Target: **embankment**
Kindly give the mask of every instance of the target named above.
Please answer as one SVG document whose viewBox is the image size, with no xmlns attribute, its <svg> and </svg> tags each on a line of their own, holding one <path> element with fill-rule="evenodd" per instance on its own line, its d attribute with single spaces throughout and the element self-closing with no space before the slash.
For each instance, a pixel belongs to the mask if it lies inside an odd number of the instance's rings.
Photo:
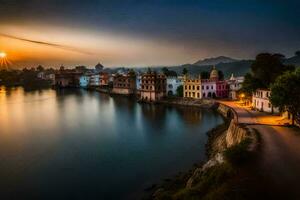
<svg viewBox="0 0 300 200">
<path fill-rule="evenodd" d="M 208 160 L 202 165 L 193 169 L 186 173 L 177 175 L 177 176 L 157 187 L 153 193 L 150 199 L 224 199 L 224 195 L 228 199 L 233 199 L 237 195 L 241 195 L 251 198 L 253 197 L 247 189 L 242 190 L 232 189 L 244 184 L 243 180 L 247 178 L 247 173 L 244 173 L 245 163 L 248 162 L 253 152 L 255 151 L 257 142 L 256 135 L 254 131 L 243 125 L 238 123 L 238 115 L 230 108 L 222 104 L 216 105 L 217 109 L 225 118 L 225 123 L 215 128 L 208 132 L 208 137 L 209 137 L 207 145 Z"/>
</svg>

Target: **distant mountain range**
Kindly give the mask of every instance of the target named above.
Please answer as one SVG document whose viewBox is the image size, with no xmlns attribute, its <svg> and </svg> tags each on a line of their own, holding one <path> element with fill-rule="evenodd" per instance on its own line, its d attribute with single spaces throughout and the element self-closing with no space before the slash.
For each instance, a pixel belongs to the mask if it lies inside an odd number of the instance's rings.
<svg viewBox="0 0 300 200">
<path fill-rule="evenodd" d="M 213 66 L 216 66 L 217 69 L 223 71 L 224 74 L 226 78 L 230 77 L 232 73 L 236 76 L 243 76 L 250 71 L 251 64 L 255 61 L 253 60 L 240 60 L 228 57 L 222 56 L 218 56 L 220 57 L 210 58 L 200 60 L 193 64 L 185 64 L 180 66 L 168 67 L 170 70 L 174 70 L 175 71 L 179 74 L 181 74 L 183 69 L 186 68 L 189 72 L 191 74 L 198 74 L 202 71 L 206 71 L 210 72 Z M 297 66 L 295 67 L 300 67 L 300 55 L 299 55 L 288 58 L 287 57 L 284 61 L 283 60 L 284 64 L 289 64 Z"/>
<path fill-rule="evenodd" d="M 298 56 L 295 56 L 285 59 L 284 63 L 287 64 L 294 65 L 298 67 L 300 67 L 300 55 L 296 55 Z"/>
<path fill-rule="evenodd" d="M 224 56 L 221 56 L 213 58 L 209 58 L 201 60 L 200 60 L 193 64 L 194 65 L 200 66 L 211 65 L 216 65 L 222 63 L 230 63 L 238 61 L 238 60 L 228 57 Z"/>
<path fill-rule="evenodd" d="M 178 73 L 176 74 L 181 74 L 184 68 L 188 69 L 189 74 L 199 74 L 203 71 L 208 71 L 209 73 L 214 65 L 217 69 L 223 71 L 224 74 L 226 78 L 230 77 L 232 73 L 236 76 L 243 76 L 250 71 L 251 64 L 255 61 L 253 60 L 240 60 L 224 56 L 218 56 L 220 57 L 210 58 L 200 60 L 193 64 L 185 64 L 178 66 L 172 66 L 166 67 L 170 70 L 176 71 Z M 300 55 L 296 56 L 295 56 L 288 58 L 287 57 L 284 61 L 285 64 L 291 64 L 300 67 Z M 123 70 L 126 68 L 106 68 L 103 70 L 106 70 L 112 73 L 116 73 L 119 69 Z M 149 67 L 143 67 L 139 68 L 134 69 L 140 72 L 146 72 L 148 68 Z M 157 67 L 152 67 L 153 70 L 160 71 L 163 67 L 164 66 L 161 66 Z"/>
</svg>

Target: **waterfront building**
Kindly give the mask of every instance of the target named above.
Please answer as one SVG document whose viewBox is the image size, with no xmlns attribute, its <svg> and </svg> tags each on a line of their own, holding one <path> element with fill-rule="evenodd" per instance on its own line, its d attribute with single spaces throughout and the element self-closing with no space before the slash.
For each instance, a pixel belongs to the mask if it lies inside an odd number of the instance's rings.
<svg viewBox="0 0 300 200">
<path fill-rule="evenodd" d="M 202 94 L 202 98 L 227 98 L 228 96 L 229 91 L 229 87 L 227 83 L 227 81 L 220 80 L 219 77 L 219 73 L 218 71 L 214 66 L 211 72 L 209 79 L 201 79 L 201 86 Z"/>
<path fill-rule="evenodd" d="M 219 98 L 228 98 L 229 90 L 229 84 L 228 86 L 227 81 L 217 81 L 216 84 L 216 97 Z"/>
<path fill-rule="evenodd" d="M 142 79 L 140 93 L 140 99 L 143 101 L 154 102 L 160 100 L 166 96 L 166 79 L 165 75 L 156 73 L 157 72 L 152 72 L 149 70 L 148 72 L 142 75 Z"/>
<path fill-rule="evenodd" d="M 86 75 L 82 75 L 81 77 L 80 75 L 79 83 L 80 87 L 86 88 L 87 86 L 88 88 L 90 77 L 91 76 Z"/>
<path fill-rule="evenodd" d="M 140 92 L 142 83 L 142 77 L 141 73 L 137 73 L 136 80 L 136 95 L 139 99 L 140 96 Z"/>
<path fill-rule="evenodd" d="M 42 72 L 38 72 L 37 74 L 37 78 L 42 79 L 46 78 L 45 77 L 45 72 L 43 70 Z"/>
<path fill-rule="evenodd" d="M 202 98 L 213 98 L 217 97 L 217 83 L 219 80 L 218 69 L 217 71 L 215 67 L 214 66 L 211 72 L 210 71 L 210 75 L 209 79 L 201 79 L 201 94 Z"/>
<path fill-rule="evenodd" d="M 258 89 L 253 93 L 252 98 L 252 107 L 257 110 L 264 112 L 273 113 L 278 113 L 279 111 L 279 109 L 278 108 L 274 108 L 271 103 L 269 99 L 271 92 L 270 90 L 266 89 Z"/>
<path fill-rule="evenodd" d="M 200 74 L 198 77 L 194 78 L 187 75 L 185 75 L 183 81 L 183 94 L 185 98 L 189 98 L 200 99 L 202 98 L 201 91 L 201 79 Z"/>
<path fill-rule="evenodd" d="M 134 71 L 131 71 L 126 74 L 116 74 L 114 77 L 113 84 L 113 88 L 112 93 L 116 94 L 131 95 L 135 93 L 136 89 L 136 76 Z"/>
<path fill-rule="evenodd" d="M 94 87 L 100 86 L 100 74 L 96 73 L 92 73 L 94 74 L 90 74 L 89 79 L 89 86 Z"/>
<path fill-rule="evenodd" d="M 136 89 L 139 90 L 141 89 L 142 81 L 142 75 L 140 74 L 139 73 L 136 77 Z"/>
<path fill-rule="evenodd" d="M 55 86 L 60 87 L 79 87 L 79 80 L 82 74 L 82 73 L 75 72 L 61 71 L 55 74 Z"/>
<path fill-rule="evenodd" d="M 215 98 L 216 96 L 216 81 L 211 79 L 201 79 L 201 98 Z"/>
<path fill-rule="evenodd" d="M 244 82 L 244 78 L 243 76 L 241 77 L 234 77 L 233 73 L 228 81 L 227 79 L 227 82 L 229 86 L 229 98 L 233 100 L 239 99 L 238 98 L 237 93 L 242 87 L 242 83 Z"/>
<path fill-rule="evenodd" d="M 53 72 L 47 71 L 41 71 L 43 72 L 38 72 L 37 77 L 39 79 L 46 80 L 50 82 L 52 86 L 53 85 L 55 84 L 55 74 Z"/>
<path fill-rule="evenodd" d="M 100 72 L 99 77 L 100 75 L 99 79 L 100 77 L 100 86 L 108 86 L 109 84 L 109 79 L 110 77 L 108 73 L 106 72 Z"/>
<path fill-rule="evenodd" d="M 167 80 L 167 86 L 166 91 L 168 96 L 172 96 L 177 94 L 177 89 L 178 87 L 183 85 L 183 79 L 182 77 L 172 76 L 168 76 L 166 80 Z"/>
</svg>

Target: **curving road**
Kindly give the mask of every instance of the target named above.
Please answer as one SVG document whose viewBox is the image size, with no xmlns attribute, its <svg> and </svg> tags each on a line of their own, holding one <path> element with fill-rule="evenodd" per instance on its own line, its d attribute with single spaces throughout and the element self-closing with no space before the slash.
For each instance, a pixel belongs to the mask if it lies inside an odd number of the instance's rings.
<svg viewBox="0 0 300 200">
<path fill-rule="evenodd" d="M 258 130 L 261 136 L 261 149 L 256 163 L 253 167 L 253 170 L 260 175 L 262 186 L 265 182 L 265 196 L 275 199 L 300 199 L 300 133 L 299 129 L 281 126 L 274 120 L 270 120 L 270 125 L 264 123 L 268 120 L 265 120 L 267 116 L 259 112 L 251 111 L 248 109 L 240 106 L 233 102 L 222 101 L 222 103 L 234 109 L 238 115 L 238 123 L 248 124 L 252 128 Z M 270 116 L 271 119 L 274 116 Z"/>
</svg>

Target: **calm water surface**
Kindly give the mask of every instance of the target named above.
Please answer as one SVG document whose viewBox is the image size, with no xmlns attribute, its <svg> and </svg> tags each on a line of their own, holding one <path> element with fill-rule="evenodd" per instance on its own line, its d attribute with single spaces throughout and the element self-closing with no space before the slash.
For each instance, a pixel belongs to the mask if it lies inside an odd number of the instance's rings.
<svg viewBox="0 0 300 200">
<path fill-rule="evenodd" d="M 182 171 L 189 169 L 194 163 L 205 159 L 205 144 L 207 139 L 206 132 L 210 129 L 223 122 L 222 118 L 215 112 L 208 110 L 198 110 L 194 108 L 176 108 L 163 106 L 143 105 L 125 97 L 111 97 L 105 94 L 80 90 L 48 90 L 25 92 L 22 88 L 8 89 L 1 88 L 0 93 L 0 188 L 2 197 L 18 198 L 65 199 L 136 199 L 143 190 L 151 185 Z"/>
</svg>

